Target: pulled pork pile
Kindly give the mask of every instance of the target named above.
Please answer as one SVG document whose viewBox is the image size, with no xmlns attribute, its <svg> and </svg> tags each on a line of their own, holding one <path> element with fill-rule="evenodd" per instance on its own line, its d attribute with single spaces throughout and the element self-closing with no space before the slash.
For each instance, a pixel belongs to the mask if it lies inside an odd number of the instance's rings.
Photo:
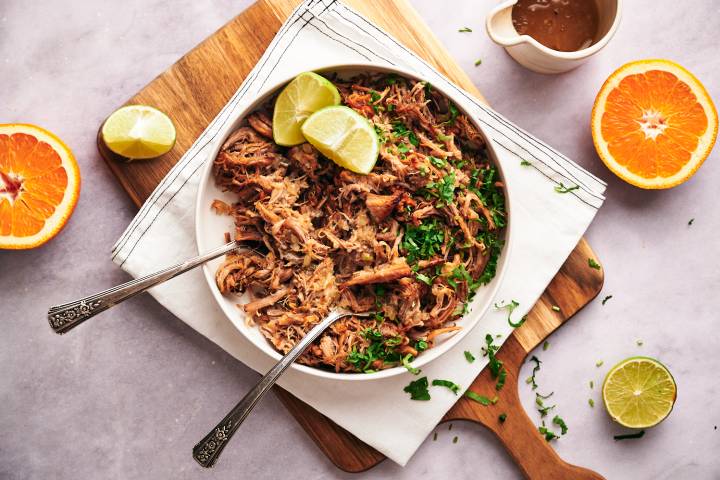
<svg viewBox="0 0 720 480">
<path fill-rule="evenodd" d="M 486 153 L 484 139 L 465 115 L 429 84 L 387 75 L 372 75 L 345 80 L 331 79 L 341 93 L 343 103 L 366 117 L 374 126 L 381 144 L 379 161 L 369 175 L 358 175 L 336 165 L 307 143 L 287 149 L 272 142 L 271 103 L 248 117 L 245 125 L 230 135 L 213 164 L 217 185 L 237 196 L 232 206 L 218 200 L 212 205 L 216 212 L 233 216 L 236 228 L 234 238 L 247 244 L 250 249 L 228 255 L 216 274 L 217 285 L 224 294 L 249 292 L 254 300 L 243 306 L 249 322 L 254 322 L 278 351 L 285 353 L 334 307 L 343 307 L 355 312 L 376 312 L 372 319 L 351 317 L 337 322 L 301 356 L 301 363 L 342 372 L 369 372 L 410 363 L 421 351 L 432 347 L 437 336 L 460 329 L 453 322 L 465 313 L 474 292 L 494 277 L 506 219 L 503 186 Z"/>
</svg>

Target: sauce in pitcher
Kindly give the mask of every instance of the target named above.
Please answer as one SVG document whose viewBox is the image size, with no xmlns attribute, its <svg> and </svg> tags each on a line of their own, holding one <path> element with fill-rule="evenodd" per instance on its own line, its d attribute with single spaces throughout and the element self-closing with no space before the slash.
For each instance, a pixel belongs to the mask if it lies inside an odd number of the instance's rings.
<svg viewBox="0 0 720 480">
<path fill-rule="evenodd" d="M 581 50 L 590 46 L 595 40 L 598 30 L 599 18 L 597 6 L 594 0 L 519 0 L 514 6 L 512 12 L 512 21 L 517 33 L 529 35 L 542 44 L 554 50 L 567 52 Z"/>
</svg>

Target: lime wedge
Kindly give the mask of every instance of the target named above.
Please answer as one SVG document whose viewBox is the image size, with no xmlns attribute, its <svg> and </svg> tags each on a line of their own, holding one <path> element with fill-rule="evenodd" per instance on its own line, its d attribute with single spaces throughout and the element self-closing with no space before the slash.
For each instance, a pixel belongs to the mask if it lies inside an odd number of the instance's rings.
<svg viewBox="0 0 720 480">
<path fill-rule="evenodd" d="M 273 136 L 276 143 L 285 146 L 298 145 L 306 141 L 301 132 L 301 127 L 305 120 L 314 112 L 328 106 L 340 104 L 341 98 L 337 88 L 329 81 L 323 77 L 313 72 L 305 72 L 294 78 L 283 90 L 279 95 L 276 101 L 273 114 Z"/>
<path fill-rule="evenodd" d="M 138 105 L 130 105 L 118 109 L 107 118 L 102 128 L 102 138 L 109 149 L 115 153 L 130 159 L 144 159 L 157 157 L 166 153 L 172 149 L 176 138 L 176 130 L 170 118 L 162 112 L 150 106 Z"/>
<path fill-rule="evenodd" d="M 379 146 L 378 137 L 373 127 L 368 120 L 347 106 L 331 106 L 320 110 L 309 117 L 302 126 L 302 132 L 307 141 L 317 148 L 324 155 L 342 167 L 357 173 L 366 174 L 370 172 L 376 163 L 379 152 Z"/>
<path fill-rule="evenodd" d="M 603 399 L 607 410 L 612 419 L 624 426 L 631 428 L 646 428 L 651 427 L 659 423 L 669 415 L 676 399 L 677 390 L 675 382 L 668 369 L 657 360 L 646 357 L 631 357 L 619 363 L 609 371 L 604 381 L 602 389 Z"/>
</svg>

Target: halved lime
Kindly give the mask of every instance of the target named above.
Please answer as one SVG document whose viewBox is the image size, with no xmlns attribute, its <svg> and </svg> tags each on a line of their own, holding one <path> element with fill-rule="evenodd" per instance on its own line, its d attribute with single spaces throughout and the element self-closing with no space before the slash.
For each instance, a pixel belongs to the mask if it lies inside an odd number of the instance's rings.
<svg viewBox="0 0 720 480">
<path fill-rule="evenodd" d="M 144 159 L 157 157 L 170 151 L 174 145 L 176 137 L 176 130 L 170 118 L 158 109 L 143 105 L 130 105 L 118 109 L 107 118 L 102 128 L 102 138 L 109 149 L 117 154 L 130 159 Z"/>
<path fill-rule="evenodd" d="M 305 139 L 301 131 L 301 126 L 311 114 L 325 107 L 340 104 L 341 98 L 337 88 L 329 81 L 323 77 L 313 72 L 306 72 L 298 75 L 287 85 L 279 95 L 276 101 L 273 114 L 273 135 L 275 143 L 285 146 L 290 146 L 304 143 Z"/>
<path fill-rule="evenodd" d="M 357 173 L 366 174 L 370 172 L 376 163 L 379 152 L 378 136 L 373 127 L 367 119 L 350 108 L 345 106 L 331 106 L 320 110 L 309 117 L 303 125 L 301 130 L 305 138 L 324 155 L 343 167 Z"/>
<path fill-rule="evenodd" d="M 677 390 L 675 382 L 669 370 L 661 363 L 654 359 L 646 357 L 630 357 L 614 366 L 608 373 L 603 383 L 602 392 L 606 409 L 612 419 L 624 426 L 631 428 L 646 428 L 651 427 L 659 423 L 669 415 L 676 399 Z"/>
</svg>

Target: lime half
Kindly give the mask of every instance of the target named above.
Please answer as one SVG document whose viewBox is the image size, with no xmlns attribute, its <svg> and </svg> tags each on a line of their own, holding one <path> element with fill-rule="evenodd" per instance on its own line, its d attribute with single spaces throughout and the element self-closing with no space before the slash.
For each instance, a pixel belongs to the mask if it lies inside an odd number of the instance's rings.
<svg viewBox="0 0 720 480">
<path fill-rule="evenodd" d="M 615 365 L 608 373 L 603 383 L 602 392 L 605 406 L 612 419 L 624 426 L 631 428 L 646 428 L 651 427 L 659 423 L 669 415 L 676 399 L 677 391 L 676 384 L 669 370 L 661 363 L 654 359 L 646 357 L 631 357 Z"/>
<path fill-rule="evenodd" d="M 273 113 L 273 135 L 275 143 L 285 146 L 290 146 L 304 143 L 305 139 L 301 131 L 301 126 L 311 114 L 325 107 L 340 104 L 341 98 L 337 88 L 329 81 L 323 77 L 313 72 L 305 72 L 294 78 L 283 90 L 279 95 L 276 101 Z"/>
<path fill-rule="evenodd" d="M 379 146 L 378 137 L 373 127 L 367 119 L 350 108 L 345 106 L 331 106 L 318 111 L 309 117 L 303 125 L 302 130 L 304 137 L 324 155 L 343 167 L 357 173 L 366 174 L 370 172 L 376 163 L 379 152 Z"/>
<path fill-rule="evenodd" d="M 149 106 L 139 105 L 130 105 L 118 109 L 107 118 L 102 128 L 102 138 L 109 149 L 115 153 L 130 159 L 144 159 L 157 157 L 166 153 L 172 149 L 176 138 L 176 130 L 170 118 L 161 111 Z"/>
</svg>

